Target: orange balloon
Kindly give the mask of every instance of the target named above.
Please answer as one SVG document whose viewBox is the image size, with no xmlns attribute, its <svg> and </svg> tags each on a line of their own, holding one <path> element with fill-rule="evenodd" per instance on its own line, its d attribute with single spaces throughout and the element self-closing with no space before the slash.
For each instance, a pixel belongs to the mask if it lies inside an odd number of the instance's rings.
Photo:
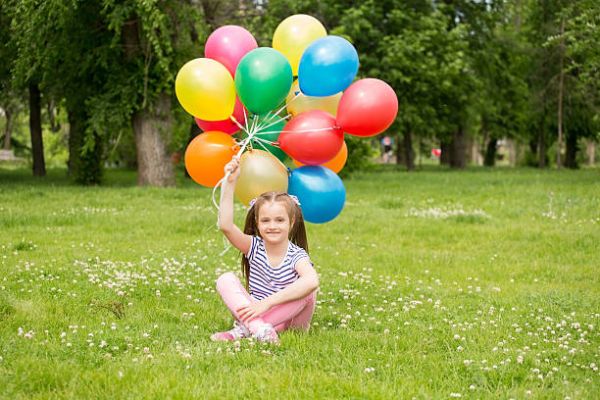
<svg viewBox="0 0 600 400">
<path fill-rule="evenodd" d="M 189 144 L 185 153 L 185 163 L 186 169 L 193 180 L 198 184 L 209 187 L 215 187 L 219 180 L 225 176 L 224 167 L 232 158 L 236 153 L 238 149 L 234 140 L 230 135 L 217 131 L 210 131 L 197 135 Z"/>
<path fill-rule="evenodd" d="M 336 173 L 340 172 L 343 168 L 347 160 L 348 152 L 347 146 L 344 140 L 342 147 L 338 153 L 334 158 L 327 162 L 321 165 L 331 170 Z M 305 164 L 293 159 L 294 164 L 298 167 L 304 166 Z"/>
</svg>

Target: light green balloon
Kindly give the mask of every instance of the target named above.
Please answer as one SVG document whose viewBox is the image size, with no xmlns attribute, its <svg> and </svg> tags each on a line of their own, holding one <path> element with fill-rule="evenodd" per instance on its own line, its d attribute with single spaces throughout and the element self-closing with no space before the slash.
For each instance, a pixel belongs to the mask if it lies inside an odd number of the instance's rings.
<svg viewBox="0 0 600 400">
<path fill-rule="evenodd" d="M 277 50 L 267 47 L 261 47 L 251 51 L 243 57 L 237 67 L 235 75 L 235 84 L 238 96 L 246 108 L 253 113 L 262 115 L 274 109 L 283 104 L 290 90 L 293 79 L 291 66 L 285 57 Z"/>
</svg>

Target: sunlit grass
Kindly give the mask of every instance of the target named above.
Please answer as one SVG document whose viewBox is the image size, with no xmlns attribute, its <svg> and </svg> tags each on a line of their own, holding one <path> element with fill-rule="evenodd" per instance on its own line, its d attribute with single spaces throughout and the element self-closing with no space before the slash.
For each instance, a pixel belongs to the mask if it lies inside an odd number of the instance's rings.
<svg viewBox="0 0 600 400">
<path fill-rule="evenodd" d="M 321 276 L 319 304 L 310 333 L 284 332 L 280 348 L 244 341 L 231 344 L 214 344 L 207 339 L 212 332 L 227 328 L 231 320 L 214 289 L 215 278 L 226 270 L 238 270 L 239 256 L 225 247 L 210 200 L 210 192 L 180 177 L 177 189 L 136 188 L 134 172 L 109 170 L 105 187 L 82 188 L 69 184 L 62 170 L 50 170 L 48 179 L 32 179 L 28 170 L 0 170 L 0 398 L 243 398 L 264 396 L 286 398 L 594 398 L 600 390 L 600 342 L 598 332 L 600 317 L 600 176 L 597 170 L 569 171 L 541 171 L 530 169 L 476 169 L 460 172 L 432 169 L 410 174 L 391 168 L 346 180 L 347 206 L 333 223 L 308 226 L 311 255 Z M 238 205 L 236 217 L 241 224 L 244 208 Z"/>
</svg>

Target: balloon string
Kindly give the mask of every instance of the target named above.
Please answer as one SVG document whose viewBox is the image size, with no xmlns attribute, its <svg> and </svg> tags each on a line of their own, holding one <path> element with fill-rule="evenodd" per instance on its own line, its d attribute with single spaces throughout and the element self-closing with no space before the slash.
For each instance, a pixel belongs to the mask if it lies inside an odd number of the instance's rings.
<svg viewBox="0 0 600 400">
<path fill-rule="evenodd" d="M 264 150 L 270 153 L 268 149 L 262 142 L 264 140 L 256 138 L 255 138 L 257 145 L 261 146 Z"/>
<path fill-rule="evenodd" d="M 239 158 L 250 142 L 255 135 L 256 131 L 252 129 L 248 132 L 245 128 L 244 131 L 248 133 L 248 137 L 243 140 L 240 144 L 240 149 L 236 155 Z M 232 173 L 227 172 L 224 177 L 219 180 L 213 189 L 212 194 L 212 203 L 219 212 L 220 208 L 216 200 L 216 191 L 229 176 Z M 236 122 L 234 117 L 232 115 L 231 119 Z M 218 227 L 218 220 L 217 225 Z M 253 126 L 254 129 L 254 123 Z"/>
<path fill-rule="evenodd" d="M 299 130 L 290 130 L 272 131 L 268 131 L 260 132 L 260 134 L 265 134 L 281 132 L 282 134 L 283 132 L 290 133 L 297 133 L 316 132 L 340 129 L 337 127 L 328 127 L 326 128 L 309 129 Z"/>
<path fill-rule="evenodd" d="M 231 117 L 230 115 L 230 120 L 235 123 L 238 127 L 246 133 L 248 134 L 248 131 L 246 127 L 241 125 L 236 119 L 233 115 Z"/>
<path fill-rule="evenodd" d="M 253 140 L 254 140 L 258 143 L 265 143 L 270 145 L 279 147 L 278 142 L 276 142 L 257 137 L 256 135 Z M 264 146 L 263 147 L 264 149 Z"/>
<path fill-rule="evenodd" d="M 260 128 L 256 134 L 259 135 L 266 133 L 263 129 L 267 129 L 274 125 L 275 125 L 291 117 L 292 116 L 288 115 L 284 117 L 278 117 L 280 118 L 276 121 L 266 126 Z M 268 133 L 272 133 L 274 132 L 270 132 Z"/>
<path fill-rule="evenodd" d="M 260 142 L 266 142 L 271 145 L 279 148 L 278 144 L 276 142 L 272 142 L 267 140 L 256 137 L 253 139 L 256 140 L 258 145 L 260 145 L 264 150 L 270 154 L 272 154 L 275 158 L 283 167 L 285 169 L 289 171 L 289 169 L 279 158 L 275 156 L 264 146 L 265 145 Z"/>
<path fill-rule="evenodd" d="M 287 103 L 285 99 L 283 102 L 283 106 L 273 113 L 273 115 L 269 117 L 267 113 L 267 118 L 264 119 L 264 123 L 266 124 L 271 122 L 273 117 L 277 116 L 290 104 L 300 96 L 301 92 L 300 91 L 288 102 Z M 266 129 L 267 127 L 263 126 L 258 129 Z M 270 126 L 279 122 L 281 120 L 269 125 Z"/>
<path fill-rule="evenodd" d="M 244 116 L 244 120 L 245 124 L 244 123 L 245 129 L 244 127 L 244 132 L 248 133 L 247 126 L 248 128 L 248 122 L 247 115 L 245 107 L 242 107 L 243 112 Z"/>
</svg>

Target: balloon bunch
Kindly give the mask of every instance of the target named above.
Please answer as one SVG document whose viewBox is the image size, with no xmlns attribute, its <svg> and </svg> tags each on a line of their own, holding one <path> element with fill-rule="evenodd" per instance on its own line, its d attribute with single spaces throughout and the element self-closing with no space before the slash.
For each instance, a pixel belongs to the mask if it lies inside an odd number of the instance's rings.
<svg viewBox="0 0 600 400">
<path fill-rule="evenodd" d="M 192 59 L 180 69 L 175 82 L 176 95 L 183 108 L 195 118 L 197 124 L 204 132 L 191 141 L 185 153 L 185 168 L 196 183 L 216 189 L 224 177 L 224 167 L 236 154 L 240 157 L 240 174 L 235 192 L 236 197 L 244 204 L 266 191 L 286 191 L 297 196 L 300 200 L 304 217 L 308 222 L 319 223 L 330 221 L 340 213 L 345 203 L 345 188 L 337 174 L 345 165 L 348 153 L 343 133 L 364 137 L 373 136 L 387 129 L 396 118 L 398 103 L 394 90 L 382 80 L 367 78 L 354 81 L 359 67 L 358 54 L 352 44 L 342 37 L 330 35 L 315 17 L 300 14 L 288 17 L 280 23 L 274 34 L 272 47 L 259 47 L 253 35 L 242 27 L 229 25 L 217 29 L 208 37 L 205 47 L 205 58 Z M 297 168 L 291 171 L 282 163 L 290 156 Z M 239 131 L 243 132 L 240 141 L 231 136 Z"/>
</svg>

